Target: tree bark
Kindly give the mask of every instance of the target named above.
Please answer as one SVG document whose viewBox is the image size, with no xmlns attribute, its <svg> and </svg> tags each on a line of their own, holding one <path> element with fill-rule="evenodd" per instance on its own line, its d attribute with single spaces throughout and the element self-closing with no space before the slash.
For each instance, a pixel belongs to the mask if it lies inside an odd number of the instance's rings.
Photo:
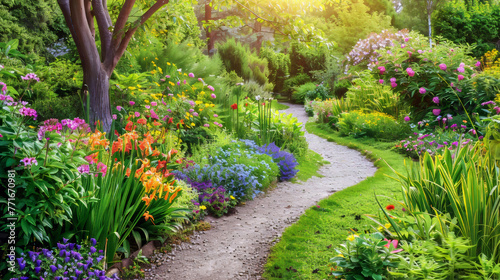
<svg viewBox="0 0 500 280">
<path fill-rule="evenodd" d="M 214 52 L 215 43 L 213 33 L 210 29 L 209 27 L 206 28 L 207 44 L 207 51 L 209 56 L 212 56 Z M 210 1 L 205 4 L 205 21 L 208 22 L 212 19 L 212 8 L 210 5 Z"/>
</svg>

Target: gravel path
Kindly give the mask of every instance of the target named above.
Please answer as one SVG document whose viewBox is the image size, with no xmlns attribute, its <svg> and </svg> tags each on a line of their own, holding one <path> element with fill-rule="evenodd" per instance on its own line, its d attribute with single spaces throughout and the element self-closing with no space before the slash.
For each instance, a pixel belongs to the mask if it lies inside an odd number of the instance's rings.
<svg viewBox="0 0 500 280">
<path fill-rule="evenodd" d="M 237 207 L 237 214 L 217 219 L 207 218 L 212 225 L 212 229 L 208 231 L 195 233 L 191 238 L 191 243 L 185 243 L 175 247 L 170 254 L 157 254 L 158 264 L 152 270 L 146 273 L 146 279 L 157 279 L 196 280 L 201 279 L 218 280 L 247 279 L 260 279 L 270 247 L 278 240 L 285 228 L 297 220 L 304 211 L 332 193 L 355 184 L 374 174 L 376 169 L 372 163 L 356 151 L 325 140 L 317 136 L 306 132 L 305 135 L 311 149 L 320 154 L 332 164 L 324 165 L 318 172 L 325 176 L 321 178 L 314 177 L 301 184 L 295 184 L 288 182 L 278 183 L 277 188 L 271 191 L 265 196 L 248 202 L 243 207 Z M 294 114 L 300 122 L 306 123 L 308 118 L 301 105 L 286 104 L 291 107 L 283 112 Z"/>
</svg>

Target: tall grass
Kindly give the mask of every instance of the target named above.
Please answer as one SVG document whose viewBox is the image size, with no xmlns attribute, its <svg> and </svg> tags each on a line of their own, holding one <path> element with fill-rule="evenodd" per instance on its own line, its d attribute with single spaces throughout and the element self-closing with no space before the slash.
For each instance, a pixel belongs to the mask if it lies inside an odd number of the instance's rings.
<svg viewBox="0 0 500 280">
<path fill-rule="evenodd" d="M 492 159 L 488 150 L 483 143 L 477 143 L 473 146 L 467 145 L 453 152 L 445 150 L 443 154 L 433 157 L 427 153 L 415 164 L 406 164 L 408 175 L 397 173 L 403 189 L 404 202 L 411 212 L 427 212 L 431 214 L 450 213 L 452 222 L 457 224 L 459 234 L 470 239 L 474 247 L 469 250 L 469 256 L 478 256 L 483 253 L 498 263 L 500 259 L 499 247 L 500 243 L 500 191 L 498 187 L 500 173 L 496 161 Z"/>
</svg>

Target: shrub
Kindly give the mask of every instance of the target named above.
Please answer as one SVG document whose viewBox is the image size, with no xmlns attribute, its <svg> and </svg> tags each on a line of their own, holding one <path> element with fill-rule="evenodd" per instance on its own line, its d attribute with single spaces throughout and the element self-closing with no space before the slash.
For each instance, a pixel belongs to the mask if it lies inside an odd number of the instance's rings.
<svg viewBox="0 0 500 280">
<path fill-rule="evenodd" d="M 299 170 L 295 168 L 298 164 L 295 158 L 292 154 L 282 150 L 277 146 L 273 143 L 259 147 L 258 150 L 259 151 L 266 154 L 271 156 L 278 165 L 280 169 L 280 178 L 279 176 L 280 181 L 284 181 L 292 179 Z"/>
<path fill-rule="evenodd" d="M 288 94 L 292 94 L 294 88 L 312 81 L 311 80 L 311 77 L 305 73 L 301 73 L 297 75 L 289 78 L 284 81 L 284 93 Z"/>
<path fill-rule="evenodd" d="M 292 98 L 296 103 L 300 103 L 303 104 L 305 100 L 306 96 L 306 95 L 309 91 L 313 91 L 316 87 L 316 84 L 312 83 L 313 82 L 310 82 L 294 87 L 294 92 L 293 90 Z"/>
<path fill-rule="evenodd" d="M 306 92 L 305 97 L 308 100 L 325 100 L 329 98 L 330 96 L 327 87 L 322 83 L 318 85 L 317 84 L 315 88 Z"/>
<path fill-rule="evenodd" d="M 83 118 L 84 115 L 82 101 L 78 95 L 69 96 L 56 98 L 46 99 L 35 99 L 33 104 L 33 108 L 38 112 L 40 121 L 51 119 L 64 119 L 68 118 L 72 119 L 77 118 Z"/>
<path fill-rule="evenodd" d="M 288 54 L 280 53 L 276 52 L 269 48 L 262 48 L 259 53 L 259 57 L 266 58 L 268 62 L 269 74 L 268 78 L 270 83 L 274 85 L 273 91 L 277 93 L 283 92 L 284 88 L 284 83 L 286 78 L 289 74 L 290 64 L 290 58 Z"/>
<path fill-rule="evenodd" d="M 310 101 L 309 103 L 313 111 L 313 115 L 316 116 L 317 122 L 323 123 L 327 123 L 336 124 L 342 113 L 350 111 L 352 107 L 349 101 L 343 98 L 339 99 L 330 99 L 323 101 Z"/>
<path fill-rule="evenodd" d="M 346 113 L 342 113 L 338 121 L 337 126 L 341 134 L 356 137 L 371 137 L 377 139 L 392 141 L 400 138 L 408 132 L 409 126 L 399 123 L 392 117 L 379 112 L 365 113 L 358 111 L 353 111 Z"/>
<path fill-rule="evenodd" d="M 467 44 L 471 45 L 475 44 L 473 51 L 473 55 L 478 58 L 484 53 L 493 49 L 498 40 L 498 35 L 500 31 L 500 5 L 481 2 L 473 2 L 451 1 L 445 4 L 438 12 L 434 21 L 435 34 L 450 40 L 457 44 Z"/>
</svg>

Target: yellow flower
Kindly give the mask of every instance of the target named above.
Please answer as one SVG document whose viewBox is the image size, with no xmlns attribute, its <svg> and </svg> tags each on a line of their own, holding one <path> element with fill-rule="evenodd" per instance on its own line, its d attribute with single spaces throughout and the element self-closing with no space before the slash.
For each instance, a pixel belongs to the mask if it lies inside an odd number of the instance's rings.
<svg viewBox="0 0 500 280">
<path fill-rule="evenodd" d="M 195 125 L 195 123 L 191 123 L 191 126 L 194 127 Z"/>
<path fill-rule="evenodd" d="M 151 74 L 155 75 L 153 74 L 156 74 L 157 71 L 156 70 L 152 70 L 151 73 Z"/>
<path fill-rule="evenodd" d="M 201 208 L 199 209 L 206 210 L 206 206 L 203 205 L 199 207 Z"/>
<path fill-rule="evenodd" d="M 360 237 L 357 235 L 351 234 L 353 235 L 348 236 L 347 239 L 347 240 L 352 241 L 354 241 L 356 237 Z"/>
<path fill-rule="evenodd" d="M 129 86 L 128 89 L 133 90 L 137 89 L 136 88 L 136 87 Z"/>
<path fill-rule="evenodd" d="M 160 84 L 156 82 L 154 82 L 159 88 Z"/>
<path fill-rule="evenodd" d="M 35 127 L 30 125 L 29 128 L 34 129 Z"/>
<path fill-rule="evenodd" d="M 234 200 L 236 198 L 234 196 L 230 195 L 230 198 Z"/>
<path fill-rule="evenodd" d="M 384 226 L 386 227 L 384 228 L 388 228 L 387 229 L 391 227 L 391 224 L 390 223 L 386 223 Z"/>
<path fill-rule="evenodd" d="M 163 74 L 162 68 L 160 67 L 158 67 L 159 72 L 162 74 Z"/>
<path fill-rule="evenodd" d="M 166 64 L 170 66 L 172 64 L 170 62 L 166 62 L 168 63 Z"/>
<path fill-rule="evenodd" d="M 344 258 L 344 255 L 342 254 L 340 254 L 336 256 Z"/>
<path fill-rule="evenodd" d="M 149 103 L 150 101 L 147 99 L 144 100 L 145 103 Z"/>
</svg>

